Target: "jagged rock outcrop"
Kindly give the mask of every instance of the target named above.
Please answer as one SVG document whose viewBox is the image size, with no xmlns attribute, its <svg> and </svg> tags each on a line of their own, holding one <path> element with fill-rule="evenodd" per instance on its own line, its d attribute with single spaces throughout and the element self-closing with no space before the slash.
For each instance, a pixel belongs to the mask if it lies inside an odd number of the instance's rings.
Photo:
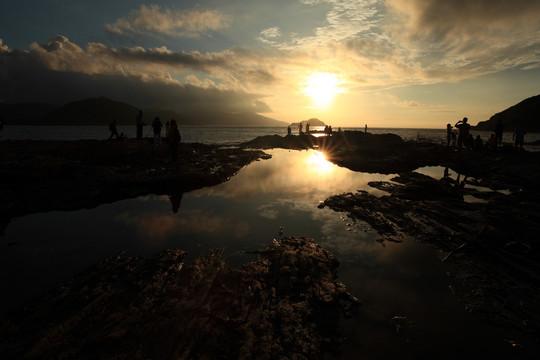
<svg viewBox="0 0 540 360">
<path fill-rule="evenodd" d="M 234 270 L 221 260 L 221 250 L 214 250 L 187 265 L 183 264 L 186 252 L 179 250 L 166 250 L 151 258 L 117 256 L 109 258 L 88 269 L 44 298 L 29 305 L 6 321 L 0 329 L 1 341 L 0 356 L 4 359 L 112 359 L 170 359 L 187 358 L 214 359 L 218 358 L 259 359 L 321 359 L 325 352 L 339 353 L 340 339 L 338 320 L 341 315 L 350 316 L 360 304 L 336 278 L 339 260 L 310 239 L 289 237 L 271 243 L 265 250 L 256 252 L 261 258 Z"/>
<path fill-rule="evenodd" d="M 332 196 L 325 200 L 319 207 L 328 207 L 336 211 L 345 212 L 355 221 L 366 222 L 379 233 L 380 238 L 376 240 L 382 244 L 386 241 L 402 242 L 407 237 L 430 244 L 441 250 L 441 258 L 450 266 L 450 274 L 461 281 L 463 287 L 455 290 L 457 295 L 465 304 L 468 310 L 480 318 L 503 327 L 513 341 L 530 354 L 540 347 L 540 314 L 537 310 L 540 306 L 540 265 L 540 242 L 535 234 L 540 233 L 540 199 L 537 185 L 530 181 L 514 192 L 480 191 L 462 186 L 466 183 L 480 185 L 484 179 L 456 180 L 445 177 L 440 180 L 416 173 L 403 173 L 389 182 L 373 182 L 369 184 L 390 194 L 378 197 L 362 191 Z M 464 196 L 474 196 L 485 201 L 464 201 Z M 529 174 L 525 177 L 537 178 L 538 168 L 535 174 Z"/>
</svg>

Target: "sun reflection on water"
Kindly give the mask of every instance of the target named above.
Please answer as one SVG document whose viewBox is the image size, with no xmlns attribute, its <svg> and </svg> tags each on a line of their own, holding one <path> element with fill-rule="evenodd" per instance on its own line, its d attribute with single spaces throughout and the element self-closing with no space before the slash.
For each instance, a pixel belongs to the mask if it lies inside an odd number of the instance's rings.
<svg viewBox="0 0 540 360">
<path fill-rule="evenodd" d="M 307 162 L 309 170 L 316 173 L 320 175 L 327 175 L 334 170 L 334 165 L 326 159 L 324 153 L 319 151 L 315 151 L 307 158 Z"/>
</svg>

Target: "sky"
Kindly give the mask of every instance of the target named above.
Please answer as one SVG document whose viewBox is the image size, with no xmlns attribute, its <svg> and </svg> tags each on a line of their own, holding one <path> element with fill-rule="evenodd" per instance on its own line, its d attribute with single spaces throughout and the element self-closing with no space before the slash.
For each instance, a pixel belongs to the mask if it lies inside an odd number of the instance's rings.
<svg viewBox="0 0 540 360">
<path fill-rule="evenodd" d="M 179 112 L 212 109 L 227 112 L 253 112 L 290 123 L 317 117 L 335 128 L 351 126 L 441 128 L 466 116 L 473 125 L 529 97 L 540 93 L 540 0 L 260 0 L 142 1 L 20 0 L 3 4 L 0 16 L 0 102 L 46 102 L 60 105 L 85 98 L 103 96 L 139 107 L 161 107 Z"/>
</svg>

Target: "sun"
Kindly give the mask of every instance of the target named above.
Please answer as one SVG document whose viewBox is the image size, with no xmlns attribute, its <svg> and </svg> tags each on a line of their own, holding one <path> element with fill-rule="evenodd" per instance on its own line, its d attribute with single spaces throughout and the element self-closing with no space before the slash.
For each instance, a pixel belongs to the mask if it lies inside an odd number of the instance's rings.
<svg viewBox="0 0 540 360">
<path fill-rule="evenodd" d="M 302 92 L 311 98 L 315 106 L 322 108 L 327 107 L 338 93 L 342 93 L 346 91 L 340 86 L 342 84 L 337 75 L 324 72 L 319 72 L 309 75 L 305 80 Z"/>
</svg>

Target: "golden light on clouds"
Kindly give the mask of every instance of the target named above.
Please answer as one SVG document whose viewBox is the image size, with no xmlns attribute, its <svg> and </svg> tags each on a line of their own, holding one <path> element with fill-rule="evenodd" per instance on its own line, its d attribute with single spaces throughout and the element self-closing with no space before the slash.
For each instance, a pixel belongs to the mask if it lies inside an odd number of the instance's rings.
<svg viewBox="0 0 540 360">
<path fill-rule="evenodd" d="M 306 78 L 302 88 L 302 93 L 310 97 L 315 107 L 320 108 L 326 108 L 331 104 L 335 96 L 340 93 L 344 93 L 345 89 L 341 87 L 342 83 L 337 75 L 325 72 L 318 72 L 310 75 Z"/>
</svg>

